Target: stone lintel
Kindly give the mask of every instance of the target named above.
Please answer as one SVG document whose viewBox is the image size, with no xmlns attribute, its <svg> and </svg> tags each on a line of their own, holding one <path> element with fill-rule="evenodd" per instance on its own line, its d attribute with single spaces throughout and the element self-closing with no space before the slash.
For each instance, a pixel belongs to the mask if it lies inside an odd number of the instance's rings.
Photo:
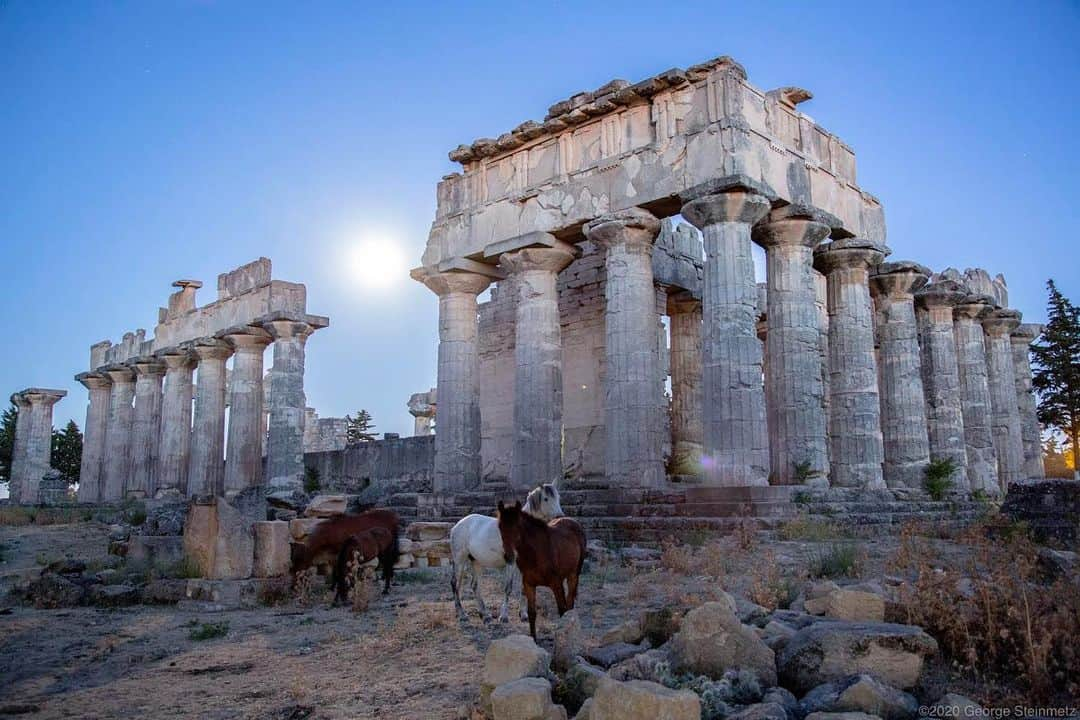
<svg viewBox="0 0 1080 720">
<path fill-rule="evenodd" d="M 1006 308 L 1000 308 L 994 310 L 990 313 L 981 319 L 982 325 L 987 334 L 995 336 L 1002 335 L 1008 335 L 1021 324 L 1022 314 L 1017 310 Z"/>
<path fill-rule="evenodd" d="M 555 247 L 562 242 L 550 233 L 539 231 L 533 231 L 521 235 L 487 245 L 484 249 L 484 258 L 489 259 L 497 259 L 500 254 L 530 247 Z"/>
<path fill-rule="evenodd" d="M 817 247 L 814 252 L 814 265 L 815 269 L 826 275 L 832 270 L 842 268 L 851 268 L 861 266 L 869 268 L 879 265 L 892 250 L 884 244 L 861 238 L 853 237 L 833 240 Z"/>
<path fill-rule="evenodd" d="M 1011 340 L 1016 344 L 1031 344 L 1042 335 L 1045 329 L 1044 325 L 1036 323 L 1023 323 L 1011 332 Z"/>
<path fill-rule="evenodd" d="M 687 312 L 691 312 L 701 309 L 702 303 L 702 299 L 689 290 L 683 290 L 678 292 L 672 293 L 667 295 L 667 301 L 668 313 L 672 315 Z"/>
<path fill-rule="evenodd" d="M 705 196 L 722 193 L 735 192 L 745 192 L 758 194 L 763 196 L 771 202 L 775 202 L 780 196 L 766 183 L 742 174 L 734 174 L 709 180 L 694 186 L 680 193 L 680 200 L 685 204 Z"/>
<path fill-rule="evenodd" d="M 456 257 L 439 263 L 437 268 L 439 272 L 452 272 L 457 271 L 483 275 L 496 280 L 504 278 L 504 274 L 496 266 L 474 260 L 467 258 Z"/>
</svg>

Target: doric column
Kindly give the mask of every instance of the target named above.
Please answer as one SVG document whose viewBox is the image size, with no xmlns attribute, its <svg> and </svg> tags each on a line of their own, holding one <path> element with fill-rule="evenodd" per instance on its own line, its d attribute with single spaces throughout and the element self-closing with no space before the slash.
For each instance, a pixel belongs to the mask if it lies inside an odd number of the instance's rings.
<svg viewBox="0 0 1080 720">
<path fill-rule="evenodd" d="M 882 467 L 884 459 L 874 335 L 873 312 L 868 283 L 869 269 L 880 264 L 889 251 L 885 245 L 857 238 L 832 241 L 818 247 L 814 256 L 817 269 L 826 276 L 828 321 L 828 408 L 831 484 L 842 487 L 869 488 L 885 488 Z"/>
<path fill-rule="evenodd" d="M 477 295 L 485 290 L 493 278 L 479 273 L 454 271 L 437 273 L 414 271 L 413 277 L 422 282 L 439 297 L 439 338 L 437 379 L 438 421 L 435 437 L 435 455 L 434 486 L 435 492 L 449 492 L 474 488 L 481 480 L 480 449 L 479 371 L 477 350 L 478 322 Z"/>
<path fill-rule="evenodd" d="M 228 496 L 254 486 L 262 484 L 262 428 L 264 392 L 263 387 L 263 358 L 266 347 L 271 341 L 270 333 L 254 327 L 244 327 L 222 333 L 222 337 L 232 346 L 234 353 L 229 392 L 229 419 L 224 480 L 224 494 Z"/>
<path fill-rule="evenodd" d="M 24 449 L 21 453 L 23 478 L 18 502 L 34 504 L 39 502 L 39 489 L 42 478 L 50 470 L 51 462 L 52 436 L 53 425 L 52 421 L 54 405 L 67 394 L 64 390 L 29 388 L 20 393 L 23 399 L 29 403 L 29 423 L 25 433 Z M 15 428 L 18 434 L 18 421 Z"/>
<path fill-rule="evenodd" d="M 671 414 L 672 457 L 676 460 L 675 472 L 688 472 L 696 475 L 702 473 L 701 461 L 704 441 L 702 402 L 703 393 L 702 384 L 703 370 L 702 347 L 703 337 L 702 302 L 686 291 L 667 296 L 667 305 L 670 322 Z"/>
<path fill-rule="evenodd" d="M 658 385 L 659 364 L 656 327 L 656 300 L 652 268 L 653 245 L 661 224 L 652 214 L 636 207 L 593 219 L 583 228 L 587 237 L 605 250 L 606 283 L 605 290 L 605 338 L 606 342 L 605 399 L 605 473 L 610 480 L 620 485 L 658 486 L 665 478 L 661 449 Z"/>
<path fill-rule="evenodd" d="M 929 269 L 912 262 L 888 262 L 877 266 L 870 276 L 870 285 L 876 308 L 876 327 L 881 367 L 882 430 L 885 450 L 884 479 L 889 488 L 906 487 L 921 488 L 930 456 L 926 416 L 926 404 L 922 380 L 922 366 L 914 304 L 914 292 L 925 285 L 931 273 Z"/>
<path fill-rule="evenodd" d="M 734 188 L 730 191 L 710 194 L 692 199 L 682 207 L 683 216 L 702 231 L 705 253 L 702 292 L 701 358 L 703 417 L 703 463 L 706 480 L 711 484 L 726 486 L 767 485 L 769 476 L 769 441 L 765 410 L 765 392 L 762 379 L 762 345 L 756 333 L 758 291 L 755 280 L 750 227 L 768 212 L 771 203 L 765 196 L 745 188 Z"/>
<path fill-rule="evenodd" d="M 149 358 L 139 358 L 129 364 L 136 373 L 135 392 L 132 427 L 131 470 L 125 489 L 125 496 L 137 498 L 153 497 L 155 491 L 162 402 L 162 384 L 165 368 L 162 364 Z"/>
<path fill-rule="evenodd" d="M 956 469 L 952 479 L 955 490 L 966 492 L 970 490 L 968 478 L 960 378 L 954 329 L 953 307 L 967 296 L 967 291 L 955 280 L 939 278 L 926 285 L 916 293 L 917 320 L 921 350 L 923 391 L 925 396 L 928 434 L 931 459 L 952 459 Z"/>
<path fill-rule="evenodd" d="M 954 330 L 960 379 L 969 489 L 991 495 L 1001 494 L 997 478 L 997 458 L 992 436 L 991 419 L 991 403 L 988 382 L 984 335 L 980 320 L 992 310 L 992 299 L 984 296 L 970 295 L 954 307 Z"/>
<path fill-rule="evenodd" d="M 110 379 L 102 373 L 86 372 L 74 377 L 88 390 L 89 400 L 83 434 L 83 441 L 78 492 L 78 502 L 83 503 L 97 503 L 101 501 L 102 493 L 103 466 L 109 409 Z"/>
<path fill-rule="evenodd" d="M 14 393 L 10 399 L 17 409 L 16 427 L 12 450 L 12 459 L 9 471 L 9 497 L 16 503 L 23 502 L 23 487 L 25 483 L 27 466 L 26 459 L 26 454 L 31 423 L 31 408 L 29 400 L 23 397 L 21 393 Z"/>
<path fill-rule="evenodd" d="M 262 326 L 273 338 L 273 369 L 270 375 L 267 442 L 267 482 L 269 491 L 302 491 L 304 482 L 304 433 L 306 400 L 304 385 L 306 340 L 315 329 L 310 323 L 285 319 L 276 319 L 264 322 Z"/>
<path fill-rule="evenodd" d="M 135 385 L 135 374 L 130 368 L 120 365 L 110 365 L 104 370 L 112 382 L 110 394 L 108 419 L 106 433 L 103 491 L 101 501 L 106 502 L 117 502 L 123 499 L 124 493 L 131 467 L 131 453 L 134 391 Z"/>
<path fill-rule="evenodd" d="M 982 319 L 986 347 L 988 382 L 992 414 L 992 432 L 998 463 L 998 478 L 1002 493 L 1007 492 L 1009 485 L 1024 479 L 1024 451 L 1016 387 L 1015 371 L 1010 335 L 1021 323 L 1021 314 L 1015 310 L 1002 308 L 993 311 Z"/>
<path fill-rule="evenodd" d="M 1029 347 L 1043 332 L 1043 325 L 1024 323 L 1011 333 L 1011 341 L 1017 402 L 1019 412 L 1024 458 L 1024 470 L 1023 475 L 1025 479 L 1037 479 L 1045 477 L 1041 440 L 1041 428 L 1037 415 L 1037 402 L 1033 391 Z"/>
<path fill-rule="evenodd" d="M 168 348 L 157 355 L 165 367 L 160 429 L 158 467 L 155 497 L 182 497 L 188 495 L 188 475 L 191 459 L 193 376 L 195 361 L 190 351 L 182 348 Z"/>
<path fill-rule="evenodd" d="M 220 495 L 224 492 L 226 371 L 225 364 L 232 351 L 232 347 L 221 339 L 204 338 L 195 342 L 192 351 L 198 362 L 186 493 L 188 497 L 203 495 Z"/>
<path fill-rule="evenodd" d="M 768 418 L 772 480 L 773 484 L 795 484 L 797 472 L 820 478 L 829 477 L 829 466 L 819 323 L 812 257 L 813 249 L 831 232 L 824 213 L 805 206 L 788 205 L 773 211 L 767 220 L 755 226 L 752 237 L 754 241 L 765 248 L 767 269 L 766 403 Z"/>
<path fill-rule="evenodd" d="M 515 336 L 515 370 L 513 424 L 513 449 L 510 480 L 513 489 L 520 491 L 558 480 L 563 475 L 562 452 L 562 347 L 557 288 L 558 273 L 573 261 L 577 250 L 572 246 L 552 239 L 552 247 L 524 248 L 499 256 L 499 264 L 512 276 L 519 295 L 516 307 Z"/>
</svg>

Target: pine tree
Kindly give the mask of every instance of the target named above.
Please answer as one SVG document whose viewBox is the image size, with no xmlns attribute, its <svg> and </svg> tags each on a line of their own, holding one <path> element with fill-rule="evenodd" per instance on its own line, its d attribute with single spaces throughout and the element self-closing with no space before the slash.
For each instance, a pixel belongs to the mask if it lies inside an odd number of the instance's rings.
<svg viewBox="0 0 1080 720">
<path fill-rule="evenodd" d="M 357 412 L 355 417 L 346 414 L 347 428 L 347 443 L 352 444 L 366 442 L 370 442 L 376 439 L 373 431 L 375 427 L 372 416 L 368 411 L 362 409 Z"/>
<path fill-rule="evenodd" d="M 17 417 L 17 408 L 13 404 L 0 415 L 0 481 L 5 482 L 9 481 Z"/>
<path fill-rule="evenodd" d="M 77 424 L 72 419 L 61 432 L 54 429 L 52 436 L 52 445 L 51 466 L 58 471 L 68 480 L 69 484 L 75 484 L 79 481 L 83 441 L 83 436 Z"/>
<path fill-rule="evenodd" d="M 1080 467 L 1077 461 L 1080 450 L 1080 310 L 1059 292 L 1053 280 L 1048 280 L 1048 320 L 1040 340 L 1032 346 L 1034 362 L 1033 386 L 1038 395 L 1038 420 L 1045 426 L 1057 429 L 1066 436 L 1072 453 L 1073 467 Z"/>
</svg>

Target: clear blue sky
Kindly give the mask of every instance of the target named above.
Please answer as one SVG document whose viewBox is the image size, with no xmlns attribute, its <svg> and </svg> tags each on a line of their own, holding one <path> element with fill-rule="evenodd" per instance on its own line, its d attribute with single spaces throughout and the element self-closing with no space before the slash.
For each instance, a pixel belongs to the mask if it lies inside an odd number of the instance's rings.
<svg viewBox="0 0 1080 720">
<path fill-rule="evenodd" d="M 261 256 L 272 257 L 276 277 L 307 283 L 310 310 L 333 318 L 308 344 L 307 400 L 326 417 L 367 407 L 381 431 L 412 432 L 405 399 L 435 382 L 437 299 L 403 274 L 376 291 L 348 256 L 351 246 L 374 239 L 397 246 L 404 268 L 418 264 L 434 209 L 434 184 L 454 167 L 446 152 L 461 142 L 505 132 L 526 119 L 541 119 L 551 103 L 619 76 L 631 81 L 727 53 L 742 62 L 758 88 L 798 84 L 816 95 L 801 108 L 856 149 L 860 185 L 884 201 L 894 259 L 914 259 L 934 267 L 979 265 L 1007 274 L 1014 306 L 1036 321 L 1044 316 L 1044 281 L 1052 275 L 1074 300 L 1080 300 L 1075 232 L 1078 225 L 1080 7 L 1074 2 L 885 4 L 612 2 L 446 3 L 270 2 L 51 2 L 0 0 L 0 314 L 6 326 L 0 388 L 6 392 L 33 385 L 68 388 L 70 396 L 57 407 L 57 423 L 85 417 L 86 392 L 71 377 L 87 366 L 89 344 L 140 326 L 151 331 L 174 279 L 204 279 L 203 302 L 213 298 L 217 273 Z"/>
</svg>

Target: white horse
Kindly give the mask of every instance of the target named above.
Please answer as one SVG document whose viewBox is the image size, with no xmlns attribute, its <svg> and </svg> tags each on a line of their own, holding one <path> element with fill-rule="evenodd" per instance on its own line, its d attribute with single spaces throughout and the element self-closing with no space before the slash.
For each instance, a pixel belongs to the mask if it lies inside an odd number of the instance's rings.
<svg viewBox="0 0 1080 720">
<path fill-rule="evenodd" d="M 483 621 L 488 622 L 488 613 L 479 590 L 479 579 L 483 569 L 505 569 L 504 598 L 499 617 L 500 622 L 508 622 L 508 602 L 518 573 L 515 564 L 506 562 L 503 545 L 499 531 L 497 518 L 478 514 L 471 514 L 456 523 L 450 533 L 451 557 L 451 582 L 456 610 L 461 618 L 466 616 L 460 600 L 460 590 L 466 569 L 472 567 L 472 587 Z M 563 515 L 557 484 L 553 483 L 540 485 L 530 492 L 522 509 L 537 518 L 546 521 Z"/>
</svg>

